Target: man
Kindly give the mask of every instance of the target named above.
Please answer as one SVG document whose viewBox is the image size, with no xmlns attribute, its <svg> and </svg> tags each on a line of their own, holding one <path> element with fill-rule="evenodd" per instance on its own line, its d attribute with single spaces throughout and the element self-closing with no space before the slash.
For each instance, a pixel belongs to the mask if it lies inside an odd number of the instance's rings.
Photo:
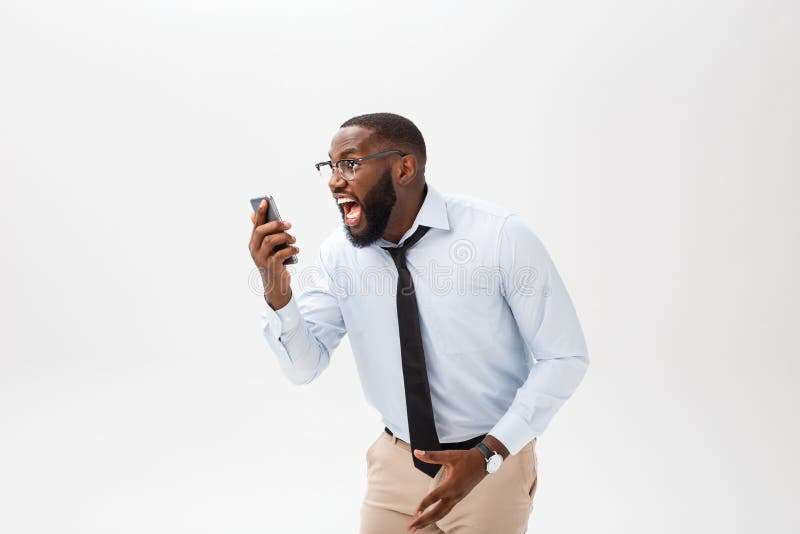
<svg viewBox="0 0 800 534">
<path fill-rule="evenodd" d="M 284 261 L 298 250 L 288 222 L 264 222 L 267 206 L 263 202 L 254 218 L 249 250 L 262 275 L 268 305 L 263 315 L 263 333 L 289 379 L 298 385 L 310 382 L 324 370 L 342 337 L 348 333 L 366 398 L 382 415 L 386 427 L 367 451 L 368 481 L 361 512 L 361 534 L 411 532 L 525 533 L 537 483 L 535 442 L 558 409 L 577 388 L 588 366 L 587 350 L 575 310 L 560 277 L 542 243 L 517 216 L 497 206 L 471 198 L 439 194 L 425 179 L 426 149 L 422 135 L 412 122 L 398 115 L 380 112 L 346 120 L 332 139 L 328 160 L 315 165 L 327 181 L 345 224 L 325 240 L 316 259 L 316 274 L 301 294 L 293 294 Z"/>
</svg>

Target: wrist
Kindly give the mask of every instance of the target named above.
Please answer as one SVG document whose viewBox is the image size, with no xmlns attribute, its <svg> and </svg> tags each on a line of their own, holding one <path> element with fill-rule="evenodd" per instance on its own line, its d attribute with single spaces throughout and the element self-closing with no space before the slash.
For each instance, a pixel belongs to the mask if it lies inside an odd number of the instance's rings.
<svg viewBox="0 0 800 534">
<path fill-rule="evenodd" d="M 480 442 L 473 447 L 482 455 L 485 465 L 484 470 L 489 474 L 497 472 L 501 467 L 505 459 L 496 451 L 490 448 L 485 441 Z"/>
<path fill-rule="evenodd" d="M 291 289 L 289 289 L 288 293 L 276 295 L 264 293 L 264 298 L 267 303 L 273 310 L 277 310 L 282 308 L 288 304 L 291 299 L 292 295 Z"/>
<path fill-rule="evenodd" d="M 504 460 L 510 456 L 510 453 L 503 443 L 493 436 L 488 435 L 481 441 L 488 447 L 502 456 Z"/>
</svg>

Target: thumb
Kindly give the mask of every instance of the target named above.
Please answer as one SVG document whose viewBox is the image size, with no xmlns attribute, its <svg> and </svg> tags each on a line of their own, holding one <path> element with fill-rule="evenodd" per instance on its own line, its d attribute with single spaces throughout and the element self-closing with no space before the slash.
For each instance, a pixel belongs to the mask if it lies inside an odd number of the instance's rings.
<svg viewBox="0 0 800 534">
<path fill-rule="evenodd" d="M 445 454 L 441 451 L 424 451 L 417 449 L 415 449 L 414 453 L 417 458 L 427 463 L 441 464 L 445 463 Z"/>
</svg>

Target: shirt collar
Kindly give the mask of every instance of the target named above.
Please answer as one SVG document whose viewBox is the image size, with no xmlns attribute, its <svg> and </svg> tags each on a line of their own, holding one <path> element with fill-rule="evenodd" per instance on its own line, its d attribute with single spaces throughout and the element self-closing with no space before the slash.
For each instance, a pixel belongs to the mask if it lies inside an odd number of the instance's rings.
<svg viewBox="0 0 800 534">
<path fill-rule="evenodd" d="M 392 243 L 380 237 L 376 242 L 376 245 L 393 247 L 398 246 L 402 243 L 416 231 L 419 225 L 446 230 L 450 229 L 445 199 L 436 189 L 432 187 L 426 182 L 426 193 L 422 204 L 411 226 L 401 238 L 398 244 Z"/>
</svg>

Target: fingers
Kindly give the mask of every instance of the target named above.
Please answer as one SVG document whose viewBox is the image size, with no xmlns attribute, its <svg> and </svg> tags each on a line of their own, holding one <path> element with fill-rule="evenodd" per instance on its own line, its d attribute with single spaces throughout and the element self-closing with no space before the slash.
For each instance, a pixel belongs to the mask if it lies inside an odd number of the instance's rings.
<svg viewBox="0 0 800 534">
<path fill-rule="evenodd" d="M 418 517 L 408 525 L 407 530 L 413 532 L 434 523 L 447 515 L 454 505 L 448 500 L 442 499 L 428 512 Z"/>
<path fill-rule="evenodd" d="M 271 259 L 277 264 L 281 264 L 293 255 L 299 253 L 300 248 L 296 246 L 289 246 L 272 254 Z"/>
<path fill-rule="evenodd" d="M 267 223 L 255 226 L 254 229 L 254 233 L 262 237 L 263 238 L 264 236 L 281 232 L 291 228 L 291 223 L 287 221 L 281 221 L 277 220 L 275 221 L 271 221 Z"/>
<path fill-rule="evenodd" d="M 255 224 L 251 236 L 249 246 L 252 255 L 258 253 L 263 243 L 265 236 L 278 233 L 292 227 L 289 221 L 272 221 L 264 224 Z"/>
<path fill-rule="evenodd" d="M 420 502 L 415 510 L 415 514 L 419 514 L 423 512 L 430 506 L 443 497 L 446 491 L 446 487 L 442 487 L 445 485 L 440 485 L 433 490 L 424 497 Z"/>
<path fill-rule="evenodd" d="M 443 464 L 447 462 L 450 457 L 450 451 L 423 451 L 415 449 L 414 453 L 417 458 L 427 463 L 439 464 Z"/>
<path fill-rule="evenodd" d="M 268 202 L 266 199 L 262 199 L 256 214 L 256 219 L 254 222 L 256 226 L 262 225 L 266 219 L 266 214 L 268 210 Z"/>
<path fill-rule="evenodd" d="M 268 205 L 267 199 L 262 199 L 257 210 L 251 214 L 251 221 L 254 225 L 252 234 L 251 235 L 251 248 L 256 234 L 256 228 L 262 225 L 265 219 Z"/>
<path fill-rule="evenodd" d="M 434 451 L 423 451 L 415 449 L 414 453 L 417 458 L 430 463 L 443 464 L 442 469 L 447 469 L 440 484 L 421 500 L 417 507 L 413 521 L 407 526 L 413 532 L 439 521 L 453 509 L 475 486 L 481 480 L 475 471 L 478 467 L 470 451 L 456 450 Z M 485 476 L 485 470 L 480 472 Z"/>
<path fill-rule="evenodd" d="M 291 244 L 297 241 L 295 237 L 286 232 L 279 232 L 281 233 L 269 234 L 262 239 L 262 242 L 259 248 L 262 254 L 268 255 L 273 252 L 274 249 L 280 245 L 285 244 Z"/>
</svg>

